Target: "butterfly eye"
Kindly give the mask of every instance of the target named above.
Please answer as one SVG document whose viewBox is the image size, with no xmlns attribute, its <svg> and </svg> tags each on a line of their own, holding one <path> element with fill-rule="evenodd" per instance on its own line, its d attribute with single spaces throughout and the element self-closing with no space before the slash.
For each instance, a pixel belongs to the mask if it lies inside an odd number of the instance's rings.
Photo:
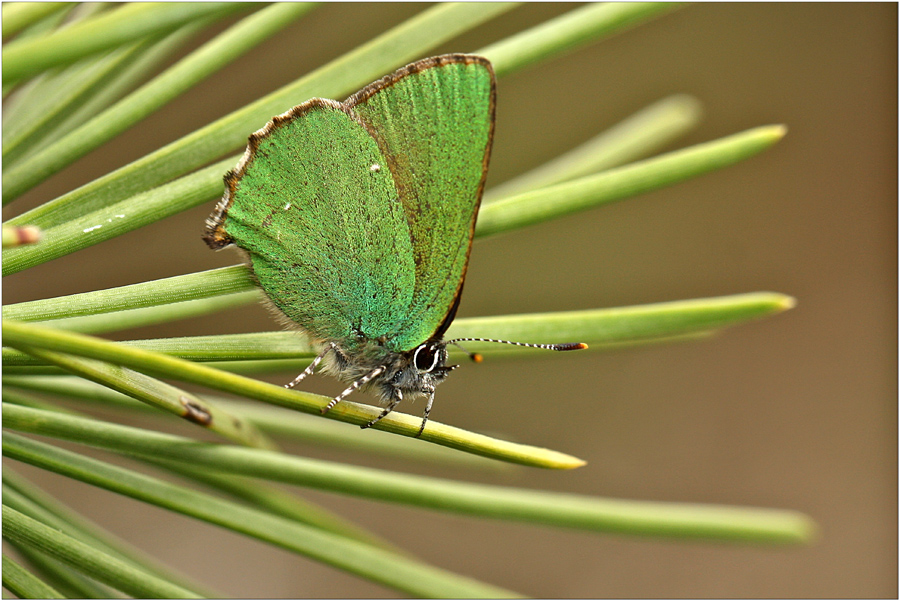
<svg viewBox="0 0 900 601">
<path fill-rule="evenodd" d="M 430 372 L 436 367 L 440 357 L 440 354 L 434 346 L 426 343 L 418 347 L 414 354 L 414 363 L 418 371 L 424 373 Z"/>
</svg>

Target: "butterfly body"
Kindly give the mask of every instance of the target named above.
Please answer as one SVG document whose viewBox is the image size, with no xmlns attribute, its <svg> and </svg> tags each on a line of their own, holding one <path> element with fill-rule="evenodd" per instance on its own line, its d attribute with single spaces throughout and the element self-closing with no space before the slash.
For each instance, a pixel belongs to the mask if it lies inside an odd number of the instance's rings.
<svg viewBox="0 0 900 601">
<path fill-rule="evenodd" d="M 401 352 L 390 351 L 379 343 L 371 343 L 350 353 L 336 344 L 325 353 L 323 371 L 340 380 L 351 384 L 360 381 L 380 368 L 380 372 L 360 388 L 377 396 L 383 404 L 390 405 L 405 399 L 409 400 L 424 396 L 429 397 L 434 394 L 435 389 L 456 366 L 446 366 L 447 352 L 442 340 L 424 343 L 411 351 Z"/>
<path fill-rule="evenodd" d="M 388 406 L 378 420 L 403 399 L 427 396 L 426 418 L 437 386 L 450 372 L 443 335 L 455 316 L 462 289 L 490 154 L 494 123 L 495 79 L 490 63 L 482 57 L 457 54 L 422 59 L 376 81 L 343 102 L 314 98 L 277 117 L 250 137 L 247 151 L 235 169 L 225 176 L 226 192 L 208 221 L 204 240 L 214 249 L 233 244 L 243 251 L 256 280 L 283 321 L 305 332 L 321 352 L 311 368 L 324 361 L 324 371 L 351 385 L 327 409 L 358 388 L 370 391 Z"/>
</svg>

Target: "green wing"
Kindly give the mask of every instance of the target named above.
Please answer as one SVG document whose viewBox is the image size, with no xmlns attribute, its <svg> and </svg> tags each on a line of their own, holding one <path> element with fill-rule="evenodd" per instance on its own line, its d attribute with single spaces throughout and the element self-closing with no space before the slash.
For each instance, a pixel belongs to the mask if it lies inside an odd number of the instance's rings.
<svg viewBox="0 0 900 601">
<path fill-rule="evenodd" d="M 452 318 L 462 288 L 490 153 L 494 121 L 495 81 L 491 65 L 485 58 L 469 55 L 446 55 L 418 61 L 366 87 L 345 102 L 371 126 L 392 170 L 408 225 L 415 277 L 410 309 L 402 314 L 387 342 L 394 350 L 409 350 L 428 339 L 441 336 Z"/>
<path fill-rule="evenodd" d="M 315 98 L 278 117 L 251 137 L 247 152 L 236 170 L 226 176 L 226 194 L 208 222 L 206 241 L 215 249 L 232 242 L 248 253 L 254 274 L 271 301 L 284 315 L 318 339 L 341 341 L 345 346 L 372 339 L 395 351 L 409 351 L 428 339 L 441 336 L 452 319 L 462 288 L 490 152 L 494 115 L 495 81 L 488 60 L 470 55 L 447 55 L 418 61 L 360 91 L 344 103 Z"/>
<path fill-rule="evenodd" d="M 277 118 L 251 137 L 249 148 L 238 168 L 226 177 L 227 192 L 209 224 L 207 239 L 211 246 L 233 242 L 248 253 L 255 276 L 275 307 L 317 339 L 339 340 L 351 346 L 363 338 L 375 340 L 395 335 L 396 320 L 407 312 L 414 295 L 415 275 L 409 229 L 393 178 L 373 136 L 353 112 L 336 101 L 314 99 Z"/>
</svg>

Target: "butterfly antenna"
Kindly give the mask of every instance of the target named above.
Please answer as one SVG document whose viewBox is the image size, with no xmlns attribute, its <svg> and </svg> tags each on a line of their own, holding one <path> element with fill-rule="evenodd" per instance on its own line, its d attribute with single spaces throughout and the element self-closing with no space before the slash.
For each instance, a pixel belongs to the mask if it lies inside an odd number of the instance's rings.
<svg viewBox="0 0 900 601">
<path fill-rule="evenodd" d="M 539 344 L 517 342 L 497 339 L 477 338 L 460 338 L 447 341 L 447 344 L 453 344 L 468 354 L 473 361 L 478 362 L 482 361 L 481 355 L 476 353 L 471 353 L 458 344 L 459 342 L 468 341 L 489 342 L 507 344 L 518 346 L 544 349 L 556 351 L 566 351 L 587 349 L 588 345 L 584 343 Z"/>
<path fill-rule="evenodd" d="M 473 353 L 464 348 L 462 345 L 458 344 L 457 340 L 467 340 L 465 339 L 449 340 L 446 344 L 452 344 L 461 350 L 468 355 L 471 360 L 476 363 L 479 363 L 483 361 L 483 356 L 478 353 Z"/>
</svg>

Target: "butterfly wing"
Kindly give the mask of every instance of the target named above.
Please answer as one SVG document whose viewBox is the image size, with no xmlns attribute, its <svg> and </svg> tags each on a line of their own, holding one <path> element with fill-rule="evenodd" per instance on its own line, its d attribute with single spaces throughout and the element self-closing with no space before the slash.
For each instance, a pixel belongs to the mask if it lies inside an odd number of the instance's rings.
<svg viewBox="0 0 900 601">
<path fill-rule="evenodd" d="M 364 339 L 377 340 L 393 333 L 398 317 L 406 313 L 414 297 L 415 269 L 407 219 L 387 163 L 368 127 L 346 106 L 331 100 L 313 99 L 278 117 L 251 137 L 247 152 L 236 170 L 226 175 L 226 194 L 208 223 L 206 239 L 210 246 L 220 247 L 233 242 L 248 254 L 254 275 L 272 302 L 284 315 L 318 339 L 340 341 L 349 347 Z"/>
<path fill-rule="evenodd" d="M 407 222 L 414 265 L 414 284 L 409 309 L 401 314 L 386 344 L 395 350 L 408 350 L 431 338 L 440 337 L 453 318 L 465 276 L 474 228 L 485 180 L 493 134 L 495 99 L 495 78 L 489 62 L 482 57 L 456 54 L 423 59 L 366 87 L 345 102 L 371 127 L 392 171 Z"/>
</svg>

